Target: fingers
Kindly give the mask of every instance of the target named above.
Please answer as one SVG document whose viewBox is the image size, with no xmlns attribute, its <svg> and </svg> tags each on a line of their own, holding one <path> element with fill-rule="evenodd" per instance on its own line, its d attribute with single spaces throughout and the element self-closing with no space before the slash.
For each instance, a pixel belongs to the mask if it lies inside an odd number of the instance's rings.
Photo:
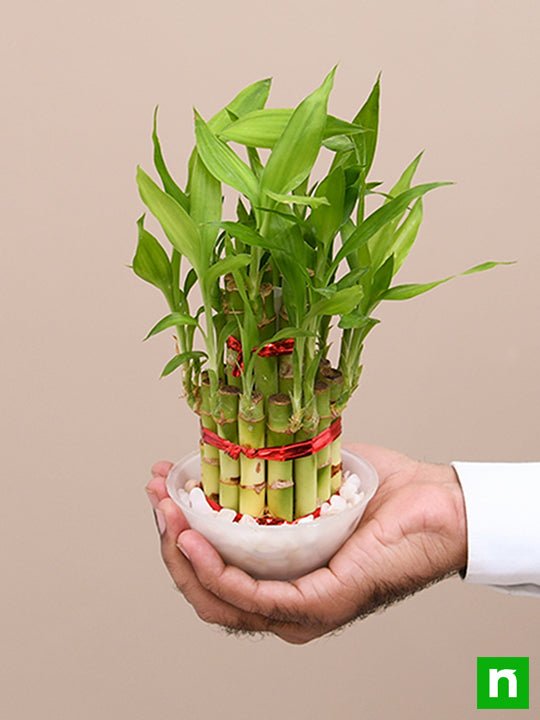
<svg viewBox="0 0 540 720">
<path fill-rule="evenodd" d="M 159 476 L 166 477 L 168 474 L 173 464 L 168 461 L 158 461 L 152 466 L 151 471 L 152 477 Z"/>
<path fill-rule="evenodd" d="M 150 482 L 146 485 L 145 490 L 148 496 L 150 502 L 154 510 L 156 509 L 160 501 L 168 497 L 168 493 L 165 484 L 165 480 L 172 465 L 172 463 L 165 461 L 159 461 L 153 465 L 151 470 L 152 478 Z"/>
<path fill-rule="evenodd" d="M 203 587 L 226 602 L 246 612 L 261 614 L 275 622 L 295 623 L 301 626 L 308 625 L 319 635 L 336 625 L 328 614 L 326 604 L 331 599 L 336 587 L 336 578 L 327 567 L 293 582 L 256 580 L 238 568 L 226 565 L 213 547 L 200 535 L 192 531 L 185 531 L 179 538 L 179 545 L 189 557 L 198 579 Z"/>
<path fill-rule="evenodd" d="M 277 630 L 267 618 L 254 614 L 246 613 L 216 597 L 208 590 L 201 585 L 188 559 L 182 554 L 177 545 L 178 536 L 183 534 L 188 526 L 186 520 L 178 507 L 168 498 L 159 503 L 157 510 L 162 516 L 164 520 L 164 530 L 161 536 L 161 549 L 163 560 L 170 574 L 176 585 L 196 611 L 199 617 L 206 622 L 223 626 L 233 631 L 246 632 L 264 632 Z M 289 630 L 291 638 L 296 636 Z"/>
</svg>

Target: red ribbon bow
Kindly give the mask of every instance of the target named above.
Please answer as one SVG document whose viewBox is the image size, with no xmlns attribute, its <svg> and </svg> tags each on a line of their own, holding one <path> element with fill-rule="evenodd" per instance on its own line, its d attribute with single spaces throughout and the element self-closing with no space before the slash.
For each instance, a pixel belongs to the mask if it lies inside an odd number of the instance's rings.
<svg viewBox="0 0 540 720">
<path fill-rule="evenodd" d="M 278 341 L 269 343 L 261 347 L 256 353 L 261 357 L 270 357 L 291 354 L 293 354 L 295 342 L 293 338 L 289 338 Z M 244 367 L 242 348 L 241 342 L 232 335 L 227 338 L 227 347 L 237 353 L 237 357 L 232 370 L 233 377 L 237 377 L 241 375 Z"/>
</svg>

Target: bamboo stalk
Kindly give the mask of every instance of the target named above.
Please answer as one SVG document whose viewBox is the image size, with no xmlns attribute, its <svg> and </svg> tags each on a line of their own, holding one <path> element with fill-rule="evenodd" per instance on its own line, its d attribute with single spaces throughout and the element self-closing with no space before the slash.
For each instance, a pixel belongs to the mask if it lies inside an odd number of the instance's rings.
<svg viewBox="0 0 540 720">
<path fill-rule="evenodd" d="M 227 316 L 235 316 L 242 317 L 244 313 L 244 307 L 242 299 L 232 275 L 229 274 L 225 276 L 225 288 L 223 292 L 223 301 L 224 311 Z M 234 371 L 237 367 L 238 353 L 230 348 L 226 348 L 226 372 L 227 384 L 231 386 L 241 387 L 241 377 Z"/>
<path fill-rule="evenodd" d="M 332 493 L 331 484 L 331 473 L 332 469 L 331 456 L 331 445 L 328 445 L 317 453 L 317 465 L 318 471 L 317 492 L 319 505 L 328 500 Z M 315 387 L 317 406 L 319 420 L 318 433 L 329 427 L 332 421 L 330 401 L 330 386 L 326 383 L 322 381 L 318 381 Z"/>
<path fill-rule="evenodd" d="M 217 420 L 218 436 L 238 444 L 238 407 L 240 390 L 234 386 L 224 385 L 219 388 L 220 411 Z M 234 459 L 224 451 L 220 450 L 219 455 L 220 478 L 219 483 L 219 504 L 223 507 L 238 510 L 238 502 L 240 475 L 240 461 Z"/>
<path fill-rule="evenodd" d="M 217 496 L 219 492 L 219 478 L 220 474 L 219 463 L 219 453 L 216 447 L 201 441 L 200 447 L 201 457 L 201 479 L 204 492 L 208 496 Z M 217 425 L 211 413 L 210 383 L 207 372 L 204 372 L 201 377 L 199 414 L 202 427 L 216 433 Z"/>
<path fill-rule="evenodd" d="M 274 517 L 289 521 L 293 520 L 294 503 L 293 461 L 267 461 L 267 501 L 269 513 Z M 290 444 L 292 436 L 289 429 L 289 424 L 292 410 L 290 396 L 283 394 L 275 394 L 268 399 L 267 439 L 266 443 L 267 447 L 279 447 Z"/>
<path fill-rule="evenodd" d="M 327 367 L 323 369 L 323 373 L 325 380 L 330 386 L 330 390 L 331 412 L 334 419 L 340 416 L 339 403 L 343 390 L 343 375 L 340 370 Z M 331 487 L 332 493 L 337 492 L 341 486 L 342 478 L 341 443 L 341 435 L 331 443 Z"/>
<path fill-rule="evenodd" d="M 248 514 L 254 517 L 259 517 L 265 512 L 265 491 L 266 487 L 265 472 L 265 461 L 255 458 L 249 458 L 242 454 L 240 460 L 239 511 L 243 514 Z M 265 446 L 265 423 L 264 400 L 262 394 L 256 392 L 248 399 L 242 398 L 243 402 L 238 413 L 238 429 L 239 443 L 245 447 L 254 448 L 260 448 Z"/>
<path fill-rule="evenodd" d="M 317 506 L 317 456 L 314 454 L 294 460 L 295 517 L 298 518 L 313 512 Z M 302 427 L 295 435 L 295 443 L 313 438 L 317 432 L 318 421 L 315 408 L 312 408 Z"/>
</svg>

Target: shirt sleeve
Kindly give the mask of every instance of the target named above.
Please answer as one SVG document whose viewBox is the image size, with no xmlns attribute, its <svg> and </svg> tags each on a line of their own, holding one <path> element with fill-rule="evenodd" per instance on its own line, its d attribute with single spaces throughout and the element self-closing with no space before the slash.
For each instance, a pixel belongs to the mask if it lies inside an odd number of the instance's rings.
<svg viewBox="0 0 540 720">
<path fill-rule="evenodd" d="M 467 525 L 468 559 L 464 578 L 466 582 L 491 585 L 497 589 L 513 594 L 532 595 L 540 596 L 540 462 L 522 463 L 499 463 L 453 462 L 464 495 Z"/>
</svg>

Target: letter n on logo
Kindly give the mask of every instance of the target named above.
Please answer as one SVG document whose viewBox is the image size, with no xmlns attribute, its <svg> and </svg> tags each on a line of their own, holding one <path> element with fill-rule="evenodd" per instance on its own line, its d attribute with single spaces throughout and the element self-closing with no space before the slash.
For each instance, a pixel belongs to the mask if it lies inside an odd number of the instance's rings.
<svg viewBox="0 0 540 720">
<path fill-rule="evenodd" d="M 529 709 L 529 657 L 477 657 L 477 709 Z"/>
</svg>

